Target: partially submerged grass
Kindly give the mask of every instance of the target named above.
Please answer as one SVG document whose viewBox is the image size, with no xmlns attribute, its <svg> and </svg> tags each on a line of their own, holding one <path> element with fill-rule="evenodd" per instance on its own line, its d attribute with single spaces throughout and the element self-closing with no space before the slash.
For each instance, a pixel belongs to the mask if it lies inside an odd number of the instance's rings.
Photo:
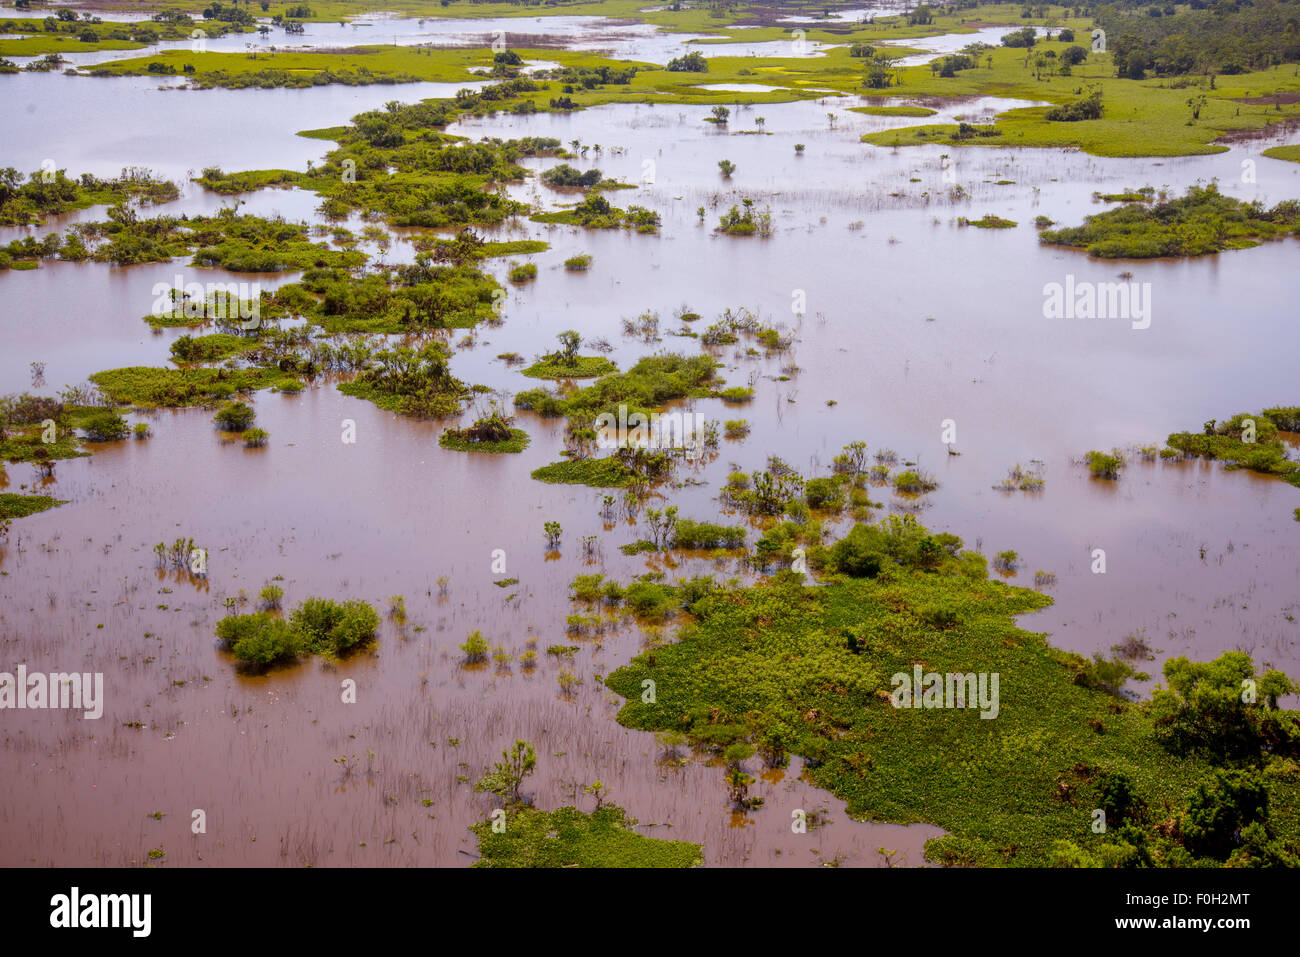
<svg viewBox="0 0 1300 957">
<path fill-rule="evenodd" d="M 589 458 L 554 463 L 534 470 L 530 475 L 534 479 L 554 484 L 576 484 L 597 487 L 621 487 L 630 483 L 635 476 L 626 466 L 612 458 Z"/>
<path fill-rule="evenodd" d="M 208 404 L 216 400 L 271 387 L 293 380 L 288 374 L 272 368 L 248 368 L 236 369 L 197 367 L 174 369 L 138 366 L 107 370 L 93 374 L 89 378 L 109 399 L 120 405 L 176 407 Z"/>
<path fill-rule="evenodd" d="M 1187 455 L 1224 461 L 1229 469 L 1242 468 L 1261 473 L 1275 475 L 1300 488 L 1300 462 L 1288 458 L 1286 445 L 1278 435 L 1279 430 L 1295 431 L 1300 424 L 1300 407 L 1275 407 L 1256 414 L 1238 413 L 1222 423 L 1212 420 L 1205 423 L 1201 433 L 1172 433 L 1167 440 L 1170 447 Z"/>
<path fill-rule="evenodd" d="M 636 823 L 617 805 L 605 804 L 587 815 L 572 807 L 564 807 L 550 812 L 524 807 L 507 810 L 504 830 L 496 834 L 491 821 L 481 822 L 470 827 L 478 840 L 480 859 L 474 867 L 505 867 L 684 868 L 702 866 L 703 859 L 701 846 L 689 842 L 662 840 L 637 834 L 633 829 Z"/>
<path fill-rule="evenodd" d="M 535 378 L 561 379 L 568 378 L 593 378 L 617 372 L 617 366 L 604 356 L 574 356 L 572 362 L 564 361 L 561 357 L 552 356 L 540 360 L 521 371 L 523 375 Z"/>
<path fill-rule="evenodd" d="M 1114 197 L 1125 205 L 1087 217 L 1082 226 L 1046 230 L 1039 234 L 1040 243 L 1085 249 L 1090 255 L 1105 258 L 1195 257 L 1230 249 L 1248 248 L 1270 238 L 1300 232 L 1300 201 L 1286 200 L 1269 209 L 1257 202 L 1247 202 L 1221 194 L 1214 183 L 1203 187 L 1192 185 L 1184 197 L 1154 204 L 1147 193 L 1124 194 Z"/>
<path fill-rule="evenodd" d="M 49 495 L 35 494 L 0 493 L 0 520 L 5 520 L 25 517 L 45 511 L 66 503 L 67 500 L 61 500 Z"/>
<path fill-rule="evenodd" d="M 1106 674 L 1079 656 L 1050 648 L 1044 636 L 1017 629 L 1012 616 L 1046 606 L 1050 597 L 985 579 L 984 571 L 957 557 L 933 557 L 922 539 L 916 560 L 935 562 L 931 570 L 888 561 L 861 566 L 866 578 L 830 577 L 822 588 L 808 588 L 788 574 L 749 588 L 698 590 L 677 641 L 641 654 L 606 678 L 607 685 L 628 700 L 617 717 L 628 728 L 680 732 L 714 751 L 742 742 L 759 748 L 771 765 L 783 763 L 785 754 L 802 755 L 809 780 L 844 800 L 855 818 L 902 823 L 927 822 L 950 832 L 926 845 L 929 859 L 948 864 L 1039 866 L 1058 860 L 1064 840 L 1092 855 L 1120 852 L 1115 834 L 1094 835 L 1091 825 L 1102 781 L 1123 773 L 1151 807 L 1184 805 L 1215 766 L 1201 753 L 1179 754 L 1167 749 L 1154 713 L 1096 688 Z M 927 673 L 1000 675 L 995 719 L 968 708 L 891 707 L 900 674 L 911 678 L 915 666 Z M 1268 777 L 1273 825 L 1294 844 L 1299 787 L 1293 774 Z M 642 683 L 650 678 L 658 689 L 654 703 L 641 699 Z"/>
</svg>

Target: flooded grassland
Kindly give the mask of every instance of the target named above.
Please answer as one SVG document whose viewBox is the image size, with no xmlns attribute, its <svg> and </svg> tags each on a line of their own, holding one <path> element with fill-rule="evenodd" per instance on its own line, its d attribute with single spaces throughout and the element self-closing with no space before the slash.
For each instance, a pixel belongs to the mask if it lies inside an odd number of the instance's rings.
<svg viewBox="0 0 1300 957">
<path fill-rule="evenodd" d="M 898 644 L 867 651 L 885 688 L 896 657 L 977 670 L 954 631 L 893 623 L 888 605 L 989 602 L 980 629 L 1014 724 L 965 773 L 988 781 L 1012 765 L 1042 768 L 1023 793 L 1056 786 L 1031 703 L 1040 678 L 1061 716 L 1093 713 L 1013 625 L 1087 657 L 1134 637 L 1151 651 L 1131 687 L 1147 695 L 1166 659 L 1246 651 L 1257 665 L 1300 676 L 1298 490 L 1279 478 L 1207 460 L 1140 452 L 1208 420 L 1295 404 L 1294 236 L 1196 258 L 1109 260 L 1038 240 L 1036 216 L 1066 228 L 1115 205 L 1097 197 L 1151 186 L 1173 197 L 1216 180 L 1221 195 L 1271 206 L 1300 197 L 1300 167 L 1261 153 L 1289 139 L 1242 140 L 1213 155 L 1103 158 L 1075 150 L 910 144 L 909 129 L 978 124 L 1052 96 L 925 98 L 934 115 L 871 115 L 852 108 L 918 102 L 843 94 L 764 103 L 726 89 L 697 102 L 600 102 L 578 111 L 454 115 L 449 135 L 558 144 L 509 160 L 527 174 L 488 187 L 494 203 L 447 223 L 419 223 L 387 183 L 413 172 L 379 170 L 348 193 L 335 166 L 373 150 L 293 133 L 345 126 L 356 113 L 453 95 L 470 82 L 298 89 L 161 91 L 155 79 L 10 75 L 5 120 L 17 129 L 2 164 L 108 176 L 143 165 L 184 188 L 138 215 L 208 217 L 233 242 L 221 214 L 307 222 L 313 250 L 271 272 L 192 266 L 197 247 L 133 265 L 52 259 L 4 274 L 0 392 L 49 395 L 110 369 L 171 366 L 176 342 L 221 331 L 146 323 L 161 283 L 256 283 L 269 297 L 292 286 L 297 306 L 266 324 L 383 348 L 431 346 L 448 417 L 341 390 L 355 370 L 277 366 L 277 386 L 240 395 L 270 438 L 259 447 L 213 425 L 224 391 L 163 404 L 135 395 L 125 417 L 150 437 L 84 444 L 89 456 L 7 463 L 4 493 L 44 493 L 66 503 L 14 520 L 0 556 L 2 670 L 104 673 L 103 718 L 56 710 L 4 710 L 0 859 L 10 864 L 470 865 L 479 854 L 474 826 L 502 803 L 474 786 L 517 738 L 536 748 L 536 769 L 522 787 L 539 809 L 594 808 L 593 783 L 639 822 L 637 833 L 701 845 L 707 865 L 924 864 L 923 844 L 949 831 L 966 842 L 930 859 L 995 863 L 1015 824 L 972 822 L 915 712 L 891 753 L 888 709 L 837 737 L 862 744 L 843 755 L 790 748 L 789 763 L 666 741 L 668 705 L 799 719 L 826 705 L 813 687 L 691 683 L 696 644 L 670 651 L 683 611 L 575 601 L 573 579 L 597 573 L 625 585 L 646 572 L 749 584 L 789 563 L 754 566 L 754 545 L 773 523 L 727 489 L 732 473 L 771 470 L 773 455 L 806 478 L 833 476 L 845 445 L 865 441 L 867 469 L 842 482 L 842 505 L 792 512 L 822 524 L 826 544 L 864 523 L 909 515 L 988 557 L 1013 549 L 1015 564 L 967 587 L 942 559 L 938 598 L 910 579 L 776 593 L 768 629 L 800 643 L 804 621 L 821 621 L 838 649 L 825 674 L 835 678 L 855 608 Z M 667 406 L 718 423 L 718 441 L 642 491 L 545 482 L 530 475 L 563 459 L 581 399 L 559 417 L 514 405 L 527 390 L 590 387 L 601 379 L 525 375 L 566 329 L 623 373 L 657 352 L 716 359 L 713 378 Z M 312 655 L 258 674 L 241 667 L 217 639 L 221 619 L 257 610 L 268 584 L 282 591 L 280 618 L 311 597 L 369 601 L 382 616 L 375 641 L 338 658 Z M 460 270 L 452 329 L 411 326 L 309 298 L 383 274 L 396 292 L 453 281 L 416 273 L 432 227 L 446 240 L 464 225 L 505 252 L 438 267 Z M 1048 318 L 1045 286 L 1125 283 L 1149 290 L 1142 315 Z M 747 548 L 621 550 L 652 535 L 651 511 L 674 505 L 682 518 L 744 528 Z M 595 196 L 658 218 L 655 228 L 592 228 L 533 219 Z M 504 454 L 465 451 L 439 439 L 498 407 L 529 440 Z M 1106 716 L 1114 743 L 1068 736 L 1068 750 L 1123 764 L 1127 745 L 1157 749 L 1133 713 Z M 1089 810 L 1062 801 L 1049 833 L 1032 833 L 1002 859 L 1042 860 L 1052 839 L 1086 834 Z M 206 169 L 292 171 L 281 187 L 223 195 L 189 181 Z M 0 244 L 108 219 L 98 204 L 0 231 Z M 1156 760 L 1133 771 L 1150 796 L 1178 802 L 1193 777 Z M 539 175 L 563 162 L 632 189 L 555 188 Z M 721 233 L 720 220 L 749 199 L 769 236 Z M 662 657 L 661 710 L 639 706 L 646 653 Z M 1118 447 L 1126 461 L 1117 480 L 1093 477 L 1084 454 Z M 206 551 L 202 573 L 154 555 L 178 538 Z M 870 786 L 847 785 L 842 763 L 870 759 L 882 768 Z M 1013 492 L 997 487 L 1017 465 L 1044 480 Z M 1273 795 L 1279 821 L 1294 822 L 1291 781 Z M 701 618 L 705 637 L 728 634 L 729 610 Z M 922 493 L 896 487 L 909 469 L 937 483 Z M 487 643 L 486 661 L 465 662 L 473 631 Z M 966 735 L 1005 725 L 962 713 Z M 816 579 L 838 574 L 806 541 Z M 352 267 L 349 252 L 369 258 L 348 278 L 313 274 Z M 1016 225 L 996 230 L 969 226 L 989 215 Z M 813 816 L 807 833 L 791 832 L 793 811 Z M 737 803 L 735 768 L 753 778 Z"/>
</svg>

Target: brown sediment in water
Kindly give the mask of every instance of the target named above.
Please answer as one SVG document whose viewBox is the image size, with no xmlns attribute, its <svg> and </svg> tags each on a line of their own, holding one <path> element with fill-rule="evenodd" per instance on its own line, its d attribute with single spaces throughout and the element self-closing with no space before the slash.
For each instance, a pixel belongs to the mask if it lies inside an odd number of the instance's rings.
<svg viewBox="0 0 1300 957">
<path fill-rule="evenodd" d="M 709 865 L 807 866 L 845 854 L 849 866 L 879 866 L 877 847 L 900 848 L 913 866 L 936 827 L 857 824 L 830 795 L 801 781 L 799 762 L 754 784 L 766 807 L 734 820 L 719 767 L 665 767 L 653 737 L 616 724 L 622 702 L 599 682 L 656 637 L 626 624 L 588 638 L 568 634 L 568 584 L 577 573 L 751 576 L 731 555 L 624 556 L 617 547 L 646 536 L 629 515 L 601 518 L 603 490 L 532 482 L 529 471 L 559 459 L 563 423 L 520 412 L 533 442 L 516 456 L 470 456 L 437 446 L 443 428 L 472 421 L 407 419 L 344 395 L 324 376 L 297 397 L 259 393 L 250 401 L 272 441 L 261 451 L 220 444 L 207 409 L 149 412 L 154 438 L 98 446 L 93 458 L 61 461 L 47 490 L 70 504 L 16 522 L 0 563 L 0 663 L 105 672 L 106 714 L 98 723 L 60 712 L 6 712 L 0 751 L 0 863 L 133 865 L 160 846 L 174 865 L 468 865 L 475 843 L 466 829 L 495 806 L 472 786 L 515 737 L 537 747 L 538 770 L 524 788 L 542 808 L 584 801 L 580 786 L 600 779 L 650 834 L 703 843 Z M 563 328 L 610 339 L 619 369 L 658 349 L 696 353 L 696 340 L 669 336 L 683 301 L 709 325 L 723 309 L 744 304 L 797 336 L 790 351 L 747 356 L 747 341 L 716 350 L 727 384 L 757 389 L 745 406 L 698 399 L 681 407 L 751 423 L 750 436 L 680 474 L 703 484 L 659 487 L 651 506 L 678 505 L 684 518 L 719 521 L 718 493 L 732 465 L 751 472 L 777 453 L 806 475 L 824 475 L 843 444 L 860 439 L 936 476 L 940 488 L 913 502 L 925 524 L 993 553 L 1015 548 L 1024 563 L 1008 581 L 1029 585 L 1037 568 L 1055 574 L 1054 605 L 1021 620 L 1062 648 L 1103 652 L 1140 627 L 1160 657 L 1210 658 L 1235 646 L 1297 675 L 1295 490 L 1278 480 L 1203 462 L 1131 462 L 1118 482 L 1096 481 L 1072 461 L 1089 449 L 1153 441 L 1226 413 L 1294 400 L 1290 354 L 1252 345 L 1294 336 L 1291 249 L 1276 243 L 1203 260 L 1126 263 L 1159 297 L 1151 328 L 1042 318 L 1042 285 L 1066 275 L 1111 282 L 1118 267 L 1039 246 L 1028 228 L 975 237 L 951 224 L 959 211 L 923 199 L 944 189 L 937 149 L 900 156 L 856 141 L 896 120 L 842 112 L 831 131 L 822 104 L 763 105 L 772 137 L 715 137 L 697 108 L 616 106 L 574 114 L 466 120 L 451 129 L 465 136 L 551 136 L 626 148 L 588 161 L 612 178 L 639 183 L 643 160 L 654 159 L 660 177 L 634 200 L 664 214 L 661 237 L 529 224 L 488 231 L 488 239 L 546 238 L 535 285 L 508 291 L 503 324 L 476 329 L 477 346 L 456 351 L 451 371 L 465 381 L 514 392 L 536 384 L 494 357 L 548 352 Z M 125 269 L 51 262 L 34 272 L 0 275 L 1 392 L 27 390 L 34 359 L 58 385 L 116 365 L 163 365 L 179 329 L 154 335 L 143 322 L 154 281 L 248 279 L 171 263 Z M 313 660 L 263 676 L 241 676 L 213 634 L 227 598 L 248 597 L 279 575 L 286 609 L 311 596 L 367 599 L 383 612 L 391 595 L 405 596 L 406 623 L 385 620 L 375 647 L 337 664 Z M 1075 153 L 1018 149 L 962 158 L 958 169 L 974 195 L 971 213 L 1076 222 L 1093 208 L 1091 194 L 1174 178 L 1181 184 L 1212 176 L 1225 159 L 1101 160 Z M 711 238 L 718 214 L 746 194 L 772 202 L 776 236 L 742 243 Z M 209 550 L 207 578 L 156 571 L 151 547 L 184 535 Z M 249 194 L 247 212 L 310 215 L 316 199 L 294 190 Z M 1030 495 L 989 489 L 1016 461 L 1043 460 L 1044 491 Z M 459 647 L 473 628 L 514 657 L 508 666 L 462 667 Z M 658 310 L 662 341 L 643 343 L 620 335 L 620 319 Z M 802 837 L 789 833 L 790 809 L 828 807 L 834 823 Z M 326 95 L 343 123 L 364 92 L 276 96 L 305 110 Z M 262 137 L 249 133 L 229 170 L 269 166 Z M 176 141 L 158 146 L 171 163 L 215 147 Z M 944 419 L 957 420 L 959 456 L 949 456 L 939 436 Z M 716 161 L 736 160 L 743 184 L 720 184 Z M 566 273 L 561 263 L 578 252 L 594 256 L 590 272 Z M 247 104 L 241 91 L 209 91 L 204 104 Z M 878 485 L 879 518 L 908 501 Z M 546 549 L 544 522 L 563 525 L 559 553 Z M 31 466 L 8 466 L 10 487 L 34 480 Z M 549 645 L 578 645 L 572 664 L 545 653 Z M 1093 548 L 1107 550 L 1108 574 L 1090 572 Z M 192 810 L 207 812 L 207 835 L 190 833 Z M 583 682 L 566 698 L 558 678 L 569 671 Z M 529 671 L 519 659 L 535 637 L 538 665 Z M 413 250 L 397 240 L 388 261 L 408 261 Z M 807 293 L 806 314 L 792 314 L 792 291 Z M 1242 337 L 1241 303 L 1249 301 L 1252 336 Z M 343 680 L 356 681 L 356 704 L 343 702 Z M 172 209 L 212 202 L 197 195 Z M 536 183 L 508 187 L 524 198 Z"/>
</svg>

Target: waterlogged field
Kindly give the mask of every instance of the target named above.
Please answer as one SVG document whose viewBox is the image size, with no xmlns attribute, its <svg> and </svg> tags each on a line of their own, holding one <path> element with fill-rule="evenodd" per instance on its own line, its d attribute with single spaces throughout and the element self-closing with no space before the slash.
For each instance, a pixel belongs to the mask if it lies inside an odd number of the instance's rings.
<svg viewBox="0 0 1300 957">
<path fill-rule="evenodd" d="M 1027 23 L 1043 34 L 1089 19 L 988 6 L 909 25 L 897 6 L 663 10 L 615 1 L 539 14 L 502 5 L 312 4 L 299 34 L 244 32 L 67 53 L 70 68 L 7 73 L 0 276 L 0 453 L 0 862 L 12 866 L 806 866 L 1295 864 L 1300 825 L 1294 680 L 1300 679 L 1300 424 L 1294 266 L 1300 190 L 1291 101 L 1244 102 L 1296 82 L 1289 69 L 1221 76 L 1202 124 L 1164 80 L 1118 80 L 1104 51 L 1067 76 L 1044 78 L 999 38 Z M 1076 99 L 1071 82 L 1151 117 L 1087 135 L 1041 114 Z M 288 82 L 349 56 L 404 75 L 399 82 Z M 868 90 L 852 43 L 899 47 L 892 85 Z M 1264 788 L 1269 814 L 1241 814 L 1227 837 L 1204 822 L 1213 802 L 1243 808 Z M 979 40 L 992 59 L 944 79 L 926 65 Z M 254 87 L 193 89 L 205 73 L 282 72 Z M 73 672 L 103 700 L 71 707 Z M 698 50 L 708 72 L 663 68 Z M 17 671 L 54 676 L 34 698 Z"/>
</svg>

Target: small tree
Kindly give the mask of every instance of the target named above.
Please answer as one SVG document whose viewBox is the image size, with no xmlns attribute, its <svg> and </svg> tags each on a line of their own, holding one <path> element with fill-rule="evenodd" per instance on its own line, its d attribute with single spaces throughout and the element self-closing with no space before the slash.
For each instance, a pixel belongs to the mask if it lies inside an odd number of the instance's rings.
<svg viewBox="0 0 1300 957">
<path fill-rule="evenodd" d="M 548 546 L 553 549 L 558 548 L 561 540 L 562 528 L 558 522 L 552 521 L 547 521 L 544 525 L 544 530 L 547 540 Z"/>
<path fill-rule="evenodd" d="M 557 335 L 561 348 L 557 359 L 558 363 L 567 366 L 576 365 L 578 349 L 581 343 L 581 336 L 576 330 L 566 330 Z"/>
<path fill-rule="evenodd" d="M 524 803 L 519 792 L 523 780 L 536 769 L 536 755 L 533 746 L 524 740 L 517 739 L 512 748 L 503 751 L 502 756 L 503 760 L 495 764 L 490 772 L 475 785 L 476 792 L 486 792 L 498 795 L 509 805 L 516 806 Z"/>
<path fill-rule="evenodd" d="M 609 795 L 609 789 L 602 782 L 598 780 L 589 785 L 585 785 L 583 789 L 584 793 L 594 796 L 596 802 L 594 810 L 599 811 L 603 806 L 605 801 Z"/>
</svg>

